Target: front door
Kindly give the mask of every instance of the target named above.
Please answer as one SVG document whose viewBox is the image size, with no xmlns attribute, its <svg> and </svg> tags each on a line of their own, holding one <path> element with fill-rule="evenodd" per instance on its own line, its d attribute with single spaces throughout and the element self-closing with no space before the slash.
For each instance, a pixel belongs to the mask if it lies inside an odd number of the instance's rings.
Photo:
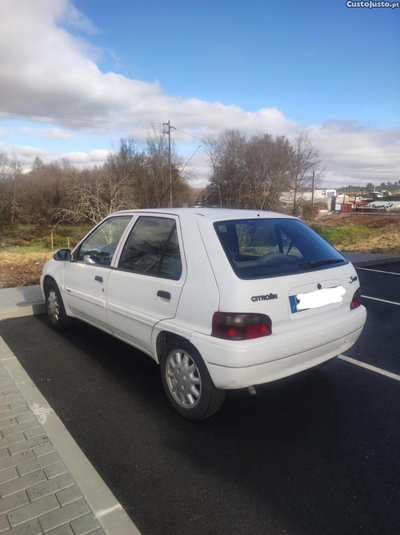
<svg viewBox="0 0 400 535">
<path fill-rule="evenodd" d="M 131 216 L 114 216 L 106 220 L 98 226 L 94 230 L 80 245 L 73 255 L 72 260 L 65 263 L 64 274 L 63 298 L 73 314 L 79 318 L 109 331 L 108 321 L 105 306 L 105 298 L 108 279 L 111 271 L 110 266 L 118 244 L 125 229 L 131 219 Z"/>
<path fill-rule="evenodd" d="M 171 318 L 175 316 L 186 273 L 180 243 L 179 218 L 172 216 L 143 216 L 139 216 L 124 245 L 117 265 L 110 273 L 107 290 L 107 309 L 110 326 L 113 333 L 147 352 L 151 354 L 151 335 L 155 324 L 160 320 Z"/>
</svg>

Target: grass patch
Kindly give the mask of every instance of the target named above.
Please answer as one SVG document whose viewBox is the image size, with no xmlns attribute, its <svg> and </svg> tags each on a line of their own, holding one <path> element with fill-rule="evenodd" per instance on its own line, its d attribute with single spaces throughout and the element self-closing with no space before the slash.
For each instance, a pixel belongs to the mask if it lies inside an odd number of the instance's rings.
<svg viewBox="0 0 400 535">
<path fill-rule="evenodd" d="M 51 250 L 51 233 L 53 232 L 53 236 L 54 250 L 68 247 L 73 248 L 89 231 L 93 225 L 80 225 L 76 226 L 66 225 L 59 225 L 53 231 L 53 226 L 45 225 L 17 225 L 0 230 L 0 251 L 8 251 L 17 253 L 34 252 L 46 252 Z"/>
<path fill-rule="evenodd" d="M 334 227 L 320 227 L 316 225 L 313 225 L 313 229 L 325 239 L 334 246 L 338 245 L 349 246 L 369 239 L 371 235 L 377 232 L 376 229 L 370 229 L 368 226 L 361 225 Z"/>
</svg>

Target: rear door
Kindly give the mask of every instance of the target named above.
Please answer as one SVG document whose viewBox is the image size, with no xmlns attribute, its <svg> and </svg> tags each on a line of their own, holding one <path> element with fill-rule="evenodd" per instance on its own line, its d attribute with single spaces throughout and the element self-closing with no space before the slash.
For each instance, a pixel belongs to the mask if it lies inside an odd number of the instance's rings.
<svg viewBox="0 0 400 535">
<path fill-rule="evenodd" d="M 178 217 L 166 215 L 140 215 L 129 234 L 114 268 L 110 273 L 107 290 L 107 305 L 108 317 L 111 329 L 114 334 L 151 354 L 151 335 L 154 325 L 161 320 L 171 318 L 175 316 L 186 273 L 180 229 Z"/>
<path fill-rule="evenodd" d="M 110 217 L 96 227 L 74 252 L 72 260 L 65 263 L 64 274 L 63 297 L 74 315 L 99 327 L 109 330 L 108 321 L 105 306 L 106 287 L 111 269 L 110 268 L 113 257 L 121 237 L 132 217 L 127 215 Z"/>
</svg>

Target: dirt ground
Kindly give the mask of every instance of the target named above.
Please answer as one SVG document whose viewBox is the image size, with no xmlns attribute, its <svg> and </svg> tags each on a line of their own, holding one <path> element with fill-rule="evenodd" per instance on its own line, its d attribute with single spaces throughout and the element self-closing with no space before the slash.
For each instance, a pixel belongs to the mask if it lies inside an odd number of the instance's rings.
<svg viewBox="0 0 400 535">
<path fill-rule="evenodd" d="M 17 254 L 5 252 L 0 252 L 0 289 L 5 288 L 38 284 L 45 262 L 51 257 L 53 253 L 37 253 Z"/>
</svg>

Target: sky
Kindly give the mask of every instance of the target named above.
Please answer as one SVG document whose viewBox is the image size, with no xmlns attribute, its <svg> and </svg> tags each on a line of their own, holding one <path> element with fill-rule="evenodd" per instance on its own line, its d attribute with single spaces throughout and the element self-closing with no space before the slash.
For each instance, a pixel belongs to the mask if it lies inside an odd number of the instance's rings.
<svg viewBox="0 0 400 535">
<path fill-rule="evenodd" d="M 185 161 L 202 142 L 194 139 L 217 134 L 225 128 L 237 128 L 249 135 L 262 132 L 292 137 L 306 129 L 319 151 L 326 167 L 323 185 L 333 187 L 350 184 L 361 185 L 400 180 L 400 8 L 348 8 L 346 0 L 227 1 L 157 0 L 0 0 L 0 151 L 16 152 L 27 171 L 37 155 L 46 163 L 58 158 L 68 158 L 77 169 L 101 164 L 123 136 L 143 141 L 153 128 L 159 131 L 168 119 L 177 129 L 171 132 L 178 152 Z M 203 144 L 191 162 L 192 186 L 203 187 L 207 182 L 209 167 Z"/>
</svg>

